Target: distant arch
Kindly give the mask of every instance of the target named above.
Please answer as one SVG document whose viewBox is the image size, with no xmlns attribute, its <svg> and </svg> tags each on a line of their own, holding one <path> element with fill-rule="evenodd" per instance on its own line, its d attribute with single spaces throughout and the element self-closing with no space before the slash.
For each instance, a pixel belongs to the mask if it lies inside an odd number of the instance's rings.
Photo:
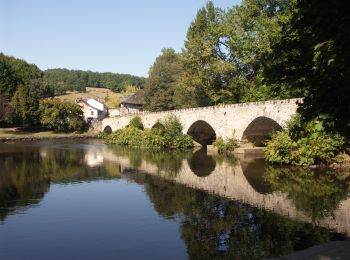
<svg viewBox="0 0 350 260">
<path fill-rule="evenodd" d="M 192 172 L 199 177 L 206 177 L 208 176 L 215 170 L 216 166 L 216 162 L 213 157 L 213 156 L 208 155 L 207 152 L 206 148 L 202 148 L 194 153 L 188 161 L 189 166 Z"/>
<path fill-rule="evenodd" d="M 270 136 L 273 131 L 277 131 L 282 129 L 282 127 L 274 120 L 270 118 L 263 116 L 254 119 L 247 127 L 243 133 L 243 135 L 241 141 L 241 145 L 248 144 L 246 143 L 251 143 L 256 146 L 264 146 L 264 141 L 266 141 Z"/>
<path fill-rule="evenodd" d="M 191 125 L 188 130 L 187 133 L 189 135 L 193 138 L 193 140 L 204 146 L 212 144 L 215 140 L 216 138 L 216 134 L 214 130 L 211 125 L 210 125 L 206 122 L 202 120 L 198 120 Z"/>
<path fill-rule="evenodd" d="M 158 121 L 150 128 L 155 129 L 165 129 L 164 125 Z"/>
<path fill-rule="evenodd" d="M 113 133 L 112 132 L 112 128 L 108 125 L 104 128 L 103 132 L 109 134 Z"/>
</svg>

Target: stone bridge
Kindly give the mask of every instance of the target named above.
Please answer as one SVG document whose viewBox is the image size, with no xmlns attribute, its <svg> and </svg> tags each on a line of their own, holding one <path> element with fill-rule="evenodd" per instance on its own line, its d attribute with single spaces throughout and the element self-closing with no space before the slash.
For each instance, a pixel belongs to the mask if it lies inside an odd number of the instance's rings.
<svg viewBox="0 0 350 260">
<path fill-rule="evenodd" d="M 216 106 L 195 108 L 157 112 L 146 112 L 138 114 L 141 118 L 145 128 L 151 128 L 156 126 L 171 115 L 177 116 L 180 120 L 183 126 L 183 132 L 192 136 L 194 140 L 202 145 L 207 145 L 212 143 L 215 138 L 220 136 L 225 138 L 233 136 L 241 142 L 251 142 L 258 146 L 273 130 L 277 130 L 283 128 L 288 120 L 295 114 L 299 103 L 303 100 L 299 98 L 297 99 L 275 100 L 260 102 L 255 102 Z M 126 127 L 130 121 L 135 115 L 124 116 L 105 118 L 94 128 L 100 131 L 111 132 Z"/>
</svg>

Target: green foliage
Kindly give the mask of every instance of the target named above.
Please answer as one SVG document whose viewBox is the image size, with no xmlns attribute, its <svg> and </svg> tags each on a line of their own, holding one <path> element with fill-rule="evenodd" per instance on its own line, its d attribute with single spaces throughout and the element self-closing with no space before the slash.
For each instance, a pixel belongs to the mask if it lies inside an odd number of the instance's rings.
<svg viewBox="0 0 350 260">
<path fill-rule="evenodd" d="M 7 101 L 5 97 L 1 92 L 0 94 L 0 123 L 7 120 L 11 115 L 12 113 L 12 109 L 10 105 Z"/>
<path fill-rule="evenodd" d="M 121 129 L 111 133 L 112 134 L 108 135 L 106 141 L 110 144 L 114 144 L 126 146 L 137 147 L 144 147 L 145 143 L 145 133 L 143 130 L 133 127 L 126 127 L 128 128 Z"/>
<path fill-rule="evenodd" d="M 146 110 L 155 111 L 159 111 L 170 110 L 175 109 L 177 105 L 174 96 L 175 92 L 178 87 L 177 79 L 181 69 L 180 63 L 179 61 L 180 55 L 175 52 L 174 50 L 169 48 L 170 49 L 163 49 L 161 55 L 157 57 L 149 72 L 149 76 L 145 84 L 145 93 L 144 95 L 146 103 L 145 108 Z"/>
<path fill-rule="evenodd" d="M 268 162 L 286 164 L 291 164 L 295 161 L 294 151 L 297 149 L 296 144 L 292 139 L 288 131 L 279 131 L 279 132 L 275 132 L 273 133 L 270 141 L 268 141 L 266 146 L 264 150 L 266 159 Z"/>
<path fill-rule="evenodd" d="M 132 127 L 143 130 L 144 128 L 141 118 L 142 117 L 136 116 L 134 117 L 130 120 L 130 121 L 128 126 L 131 127 Z"/>
<path fill-rule="evenodd" d="M 42 71 L 35 65 L 29 64 L 23 60 L 17 59 L 13 57 L 7 56 L 0 52 L 0 94 L 4 95 L 6 103 L 11 102 L 13 114 L 7 116 L 6 121 L 9 123 L 19 124 L 32 126 L 39 124 L 39 99 L 45 97 L 50 96 L 51 94 L 46 84 L 42 79 Z"/>
<path fill-rule="evenodd" d="M 350 76 L 350 52 L 348 47 L 350 43 L 350 13 L 346 11 L 347 9 L 346 1 L 332 1 L 300 0 L 296 2 L 296 7 L 291 19 L 291 26 L 283 31 L 283 36 L 281 41 L 276 43 L 273 47 L 273 52 L 269 58 L 270 62 L 268 67 L 266 77 L 270 82 L 288 84 L 291 88 L 298 89 L 306 89 L 306 96 L 300 110 L 304 121 L 309 121 L 321 114 L 325 114 L 330 115 L 333 119 L 334 125 L 332 129 L 346 136 L 350 137 L 350 90 L 349 86 Z"/>
<path fill-rule="evenodd" d="M 4 55 L 3 53 L 0 53 L 0 90 L 5 96 L 7 100 L 10 100 L 16 91 L 18 86 L 21 85 L 26 86 L 31 83 L 32 80 L 37 80 L 42 78 L 42 72 L 37 66 L 33 64 L 29 64 L 23 60 L 14 58 L 14 57 Z"/>
<path fill-rule="evenodd" d="M 186 98 L 191 105 L 194 103 L 198 106 L 212 105 L 216 104 L 265 100 L 275 98 L 288 98 L 297 96 L 301 94 L 285 84 L 265 83 L 263 73 L 263 64 L 270 61 L 266 58 L 272 51 L 272 46 L 281 40 L 283 30 L 288 26 L 294 5 L 294 1 L 245 0 L 241 4 L 225 10 L 215 7 L 212 1 L 208 1 L 205 7 L 199 10 L 195 19 L 189 27 L 181 61 L 183 68 L 179 80 L 182 93 L 186 93 Z"/>
<path fill-rule="evenodd" d="M 67 132 L 78 131 L 80 132 L 86 130 L 87 126 L 84 119 L 82 110 L 80 106 L 74 103 L 66 101 L 62 102 L 56 99 L 51 99 L 49 100 L 45 100 L 40 103 L 40 121 L 43 126 L 58 132 Z"/>
<path fill-rule="evenodd" d="M 102 139 L 107 139 L 107 138 L 109 134 L 103 131 L 101 131 L 97 133 L 97 138 Z"/>
<path fill-rule="evenodd" d="M 325 122 L 318 118 L 304 124 L 300 127 L 300 121 L 296 120 L 288 125 L 292 129 L 273 133 L 270 141 L 268 141 L 265 150 L 266 160 L 273 163 L 291 164 L 300 165 L 329 164 L 335 161 L 335 157 L 341 152 L 345 144 L 345 139 L 338 134 L 326 133 Z"/>
<path fill-rule="evenodd" d="M 40 113 L 39 109 L 40 89 L 40 82 L 33 82 L 26 86 L 20 85 L 17 89 L 13 96 L 11 101 L 11 105 L 13 108 L 16 118 L 15 117 L 16 122 L 21 123 L 24 125 L 29 125 L 31 126 L 39 124 L 39 117 Z"/>
<path fill-rule="evenodd" d="M 164 121 L 164 128 L 141 129 L 129 124 L 129 127 L 122 129 L 116 131 L 109 135 L 99 135 L 105 139 L 107 143 L 140 148 L 144 148 L 157 151 L 174 149 L 177 150 L 185 150 L 193 147 L 193 141 L 191 137 L 187 135 L 182 134 L 182 128 L 181 124 L 177 118 L 173 116 L 171 116 Z"/>
<path fill-rule="evenodd" d="M 50 69 L 45 71 L 44 72 L 44 78 L 48 85 L 53 91 L 55 95 L 63 94 L 68 90 L 85 91 L 85 87 L 101 87 L 110 89 L 117 92 L 121 92 L 131 85 L 136 86 L 139 88 L 143 87 L 146 78 L 134 76 L 127 74 L 106 73 L 102 73 L 87 71 L 76 70 L 60 69 Z"/>
<path fill-rule="evenodd" d="M 341 201 L 347 198 L 350 191 L 349 186 L 350 185 L 340 178 L 338 178 L 339 174 L 329 169 L 321 174 L 308 168 L 290 168 L 275 168 L 270 166 L 267 169 L 264 177 L 267 182 L 273 189 L 287 194 L 289 198 L 293 201 L 297 209 L 302 211 L 312 218 L 313 221 L 317 221 L 329 217 L 333 216 L 334 212 L 338 207 Z"/>
<path fill-rule="evenodd" d="M 174 115 L 171 115 L 165 119 L 162 123 L 165 129 L 165 132 L 172 138 L 174 138 L 182 134 L 183 127 L 179 119 L 179 118 Z"/>
<path fill-rule="evenodd" d="M 193 189 L 182 185 L 145 175 L 137 174 L 134 180 L 138 183 L 145 185 L 147 194 L 158 213 L 165 218 L 181 217 L 180 226 L 181 237 L 185 241 L 190 259 L 262 259 L 286 255 L 292 252 L 326 242 L 334 238 L 331 232 L 312 224 L 294 220 L 284 216 L 234 201 Z M 333 202 L 331 198 L 327 203 Z M 336 192 L 331 195 L 336 197 Z M 333 201 L 339 203 L 338 199 Z"/>
<path fill-rule="evenodd" d="M 218 137 L 214 142 L 213 145 L 218 149 L 218 153 L 222 154 L 226 154 L 234 151 L 239 145 L 238 143 L 239 143 L 237 139 L 233 137 L 229 138 L 228 137 L 225 141 L 222 137 Z"/>
</svg>

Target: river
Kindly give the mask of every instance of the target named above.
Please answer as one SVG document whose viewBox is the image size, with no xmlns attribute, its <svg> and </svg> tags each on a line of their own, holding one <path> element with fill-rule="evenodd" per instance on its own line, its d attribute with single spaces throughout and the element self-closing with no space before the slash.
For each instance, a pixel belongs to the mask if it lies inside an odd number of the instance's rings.
<svg viewBox="0 0 350 260">
<path fill-rule="evenodd" d="M 350 182 L 349 173 L 295 168 L 267 167 L 263 158 L 251 157 L 230 158 L 211 154 L 204 150 L 185 153 L 174 152 L 154 153 L 122 147 L 104 145 L 99 140 L 80 141 L 48 141 L 7 144 L 0 144 L 0 249 L 1 259 L 257 259 L 280 256 L 330 241 L 347 239 L 350 235 Z"/>
</svg>

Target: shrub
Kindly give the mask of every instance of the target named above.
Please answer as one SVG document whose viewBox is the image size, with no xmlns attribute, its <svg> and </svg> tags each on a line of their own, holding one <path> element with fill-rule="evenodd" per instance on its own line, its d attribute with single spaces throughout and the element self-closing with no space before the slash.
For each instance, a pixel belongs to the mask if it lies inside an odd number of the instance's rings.
<svg viewBox="0 0 350 260">
<path fill-rule="evenodd" d="M 129 123 L 129 126 L 132 127 L 139 129 L 144 129 L 144 128 L 141 118 L 138 116 L 136 116 L 132 118 Z"/>
<path fill-rule="evenodd" d="M 290 164 L 306 166 L 316 164 L 329 164 L 335 161 L 335 157 L 341 152 L 345 145 L 345 140 L 341 135 L 326 132 L 326 129 L 323 121 L 318 118 L 303 124 L 299 131 L 294 131 L 286 130 L 274 133 L 270 141 L 268 141 L 265 151 L 266 160 L 273 163 Z"/>
<path fill-rule="evenodd" d="M 296 154 L 297 160 L 297 164 L 302 165 L 308 165 L 324 163 L 325 164 L 329 164 L 333 162 L 336 156 L 340 152 L 342 147 L 344 144 L 344 139 L 340 135 L 336 134 L 331 135 L 324 133 L 320 133 L 316 135 L 312 135 L 308 137 L 302 138 L 297 141 L 297 145 L 298 149 Z"/>
<path fill-rule="evenodd" d="M 174 115 L 170 115 L 169 117 L 165 119 L 163 123 L 165 130 L 165 131 L 169 136 L 174 137 L 179 136 L 177 135 L 182 135 L 182 132 L 183 128 L 181 123 L 179 119 Z"/>
<path fill-rule="evenodd" d="M 60 100 L 56 99 L 48 99 L 50 100 L 45 100 L 40 103 L 40 121 L 43 126 L 47 128 L 58 132 L 62 132 L 83 131 L 87 129 L 87 124 L 84 119 L 82 110 L 80 106 L 74 103 L 66 101 L 61 102 Z"/>
<path fill-rule="evenodd" d="M 97 137 L 100 139 L 107 139 L 108 135 L 106 132 L 102 131 L 100 131 L 99 133 L 98 131 Z"/>
<path fill-rule="evenodd" d="M 295 143 L 291 138 L 288 131 L 281 131 L 279 132 L 275 132 L 273 133 L 270 141 L 268 141 L 266 146 L 264 150 L 266 159 L 269 162 L 278 163 L 289 164 L 293 162 L 294 161 L 293 152 L 296 148 L 296 144 Z"/>
<path fill-rule="evenodd" d="M 224 153 L 225 151 L 225 142 L 223 138 L 222 137 L 218 137 L 214 142 L 213 144 L 215 148 L 216 147 L 217 148 L 219 153 Z"/>
<path fill-rule="evenodd" d="M 126 127 L 128 128 L 121 129 L 114 132 L 109 135 L 106 139 L 108 143 L 113 144 L 128 146 L 137 147 L 142 147 L 144 143 L 144 135 L 143 131 L 137 128 L 133 127 Z"/>
<path fill-rule="evenodd" d="M 185 135 L 181 134 L 183 135 L 179 135 L 173 140 L 172 145 L 174 149 L 183 150 L 185 150 L 193 147 L 193 141 L 192 137 L 186 134 Z"/>
<path fill-rule="evenodd" d="M 145 136 L 145 148 L 149 148 L 147 149 L 158 151 L 163 150 L 167 147 L 167 143 L 165 138 L 164 136 L 159 134 L 159 132 L 155 131 L 147 131 L 147 133 Z"/>
<path fill-rule="evenodd" d="M 225 141 L 222 137 L 218 137 L 214 142 L 213 145 L 218 149 L 218 153 L 225 154 L 225 153 L 229 153 L 233 151 L 238 147 L 238 143 L 239 143 L 237 139 L 233 137 L 229 138 L 228 137 Z"/>
<path fill-rule="evenodd" d="M 182 134 L 182 126 L 178 119 L 172 116 L 166 119 L 164 124 L 164 128 L 141 129 L 134 124 L 138 119 L 133 121 L 133 124 L 131 124 L 131 120 L 128 127 L 123 129 L 118 130 L 109 135 L 102 135 L 105 139 L 107 143 L 128 146 L 144 148 L 157 151 L 168 149 L 186 150 L 193 147 L 193 141 L 191 137 L 187 135 Z M 139 122 L 141 122 L 140 118 Z"/>
</svg>

